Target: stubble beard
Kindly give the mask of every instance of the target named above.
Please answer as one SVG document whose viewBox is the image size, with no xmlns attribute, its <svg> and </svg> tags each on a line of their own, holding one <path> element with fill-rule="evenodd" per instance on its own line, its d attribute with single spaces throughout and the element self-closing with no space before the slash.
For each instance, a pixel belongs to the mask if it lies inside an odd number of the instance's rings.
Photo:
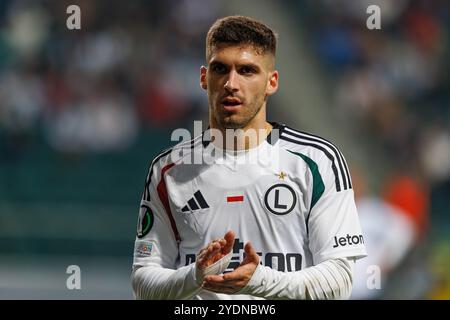
<svg viewBox="0 0 450 320">
<path fill-rule="evenodd" d="M 242 110 L 244 114 L 231 114 L 229 115 L 221 110 L 214 110 L 213 116 L 216 122 L 220 128 L 225 129 L 233 129 L 233 130 L 245 128 L 256 116 L 260 111 L 262 107 L 264 102 L 263 98 L 258 97 L 252 104 L 250 108 L 252 110 L 246 110 Z M 243 108 L 248 108 L 247 106 L 243 106 Z"/>
</svg>

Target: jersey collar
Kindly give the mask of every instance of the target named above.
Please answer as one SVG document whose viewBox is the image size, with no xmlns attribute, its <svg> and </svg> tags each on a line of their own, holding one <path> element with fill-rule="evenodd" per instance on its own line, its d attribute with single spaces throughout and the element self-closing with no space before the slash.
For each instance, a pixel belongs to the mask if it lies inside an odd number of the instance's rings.
<svg viewBox="0 0 450 320">
<path fill-rule="evenodd" d="M 275 145 L 281 135 L 283 130 L 284 130 L 285 126 L 284 124 L 280 124 L 276 122 L 272 121 L 267 121 L 272 125 L 272 129 L 266 138 L 266 140 L 269 144 L 274 145 Z M 202 143 L 204 148 L 205 148 L 209 145 L 210 141 L 210 140 L 205 137 L 205 132 L 210 129 L 210 125 L 206 130 L 202 132 Z"/>
<path fill-rule="evenodd" d="M 269 144 L 274 145 L 275 145 L 281 135 L 283 130 L 284 130 L 285 126 L 284 124 L 280 124 L 276 122 L 268 121 L 272 126 L 273 127 L 272 129 L 266 138 L 266 140 Z"/>
</svg>

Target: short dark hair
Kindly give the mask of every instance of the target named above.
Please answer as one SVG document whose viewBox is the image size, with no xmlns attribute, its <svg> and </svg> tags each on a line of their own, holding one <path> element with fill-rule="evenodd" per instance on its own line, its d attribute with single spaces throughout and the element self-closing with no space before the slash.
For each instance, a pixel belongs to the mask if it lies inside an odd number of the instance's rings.
<svg viewBox="0 0 450 320">
<path fill-rule="evenodd" d="M 275 57 L 276 49 L 276 34 L 273 30 L 263 23 L 252 18 L 244 16 L 234 15 L 236 16 L 230 16 L 219 19 L 212 25 L 207 34 L 206 41 L 206 57 L 208 57 L 214 47 L 221 44 L 238 45 L 245 44 L 253 46 L 262 53 L 272 53 Z"/>
</svg>

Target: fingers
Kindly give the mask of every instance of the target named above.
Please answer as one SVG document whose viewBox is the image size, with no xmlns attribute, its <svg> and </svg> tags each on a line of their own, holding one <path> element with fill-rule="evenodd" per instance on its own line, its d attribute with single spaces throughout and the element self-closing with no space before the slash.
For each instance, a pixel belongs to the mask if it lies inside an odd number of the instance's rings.
<svg viewBox="0 0 450 320">
<path fill-rule="evenodd" d="M 214 257 L 218 254 L 220 253 L 222 247 L 223 247 L 224 240 L 222 239 L 223 241 L 217 240 L 216 240 L 212 242 L 205 248 L 201 250 L 198 256 L 198 266 L 203 269 L 204 268 L 213 263 L 214 263 Z"/>
<path fill-rule="evenodd" d="M 259 255 L 258 255 L 250 242 L 247 242 L 244 247 L 244 251 L 246 255 L 244 260 L 241 265 L 244 264 L 250 263 L 254 263 L 258 264 L 259 262 Z"/>
<path fill-rule="evenodd" d="M 210 284 L 206 284 L 202 287 L 205 289 L 216 293 L 231 294 L 235 293 L 241 289 L 241 285 L 240 284 L 232 285 L 225 285 L 221 284 L 221 285 Z"/>
<path fill-rule="evenodd" d="M 211 282 L 220 283 L 224 282 L 224 279 L 222 275 L 209 275 L 204 278 L 205 283 L 206 282 Z"/>
<path fill-rule="evenodd" d="M 202 285 L 202 288 L 213 292 L 231 294 L 236 292 L 240 290 L 244 286 L 246 282 L 240 277 L 236 279 L 225 279 L 225 276 L 213 275 L 205 277 L 204 281 Z"/>
<path fill-rule="evenodd" d="M 215 242 L 218 242 L 222 247 L 226 245 L 226 240 L 223 238 L 218 238 L 220 239 L 216 239 Z"/>
<path fill-rule="evenodd" d="M 224 254 L 228 254 L 232 249 L 234 245 L 235 238 L 235 234 L 234 232 L 230 230 L 225 234 L 224 239 L 226 242 L 225 247 L 224 245 L 223 252 Z"/>
<path fill-rule="evenodd" d="M 211 283 L 213 282 L 217 284 L 222 283 L 238 280 L 242 279 L 243 277 L 243 275 L 238 272 L 234 271 L 233 272 L 227 273 L 224 275 L 210 275 L 204 278 L 205 282 Z"/>
<path fill-rule="evenodd" d="M 242 271 L 244 270 L 238 268 L 232 272 L 227 273 L 223 275 L 210 275 L 206 276 L 204 280 L 205 280 L 206 283 L 213 283 L 217 284 L 233 282 L 234 281 L 238 281 L 242 280 L 246 278 L 246 274 Z"/>
<path fill-rule="evenodd" d="M 244 247 L 244 251 L 249 255 L 256 255 L 256 252 L 253 247 L 251 243 L 252 242 L 247 242 Z"/>
<path fill-rule="evenodd" d="M 232 231 L 228 231 L 223 238 L 219 238 L 212 241 L 204 248 L 200 251 L 197 257 L 197 265 L 202 269 L 214 263 L 219 260 L 232 251 L 233 245 L 234 247 L 235 233 Z"/>
<path fill-rule="evenodd" d="M 229 273 L 222 276 L 214 275 L 205 277 L 204 281 L 202 285 L 202 288 L 213 292 L 230 294 L 235 293 L 240 290 L 245 286 L 248 281 L 242 274 L 238 273 L 232 275 Z"/>
<path fill-rule="evenodd" d="M 233 271 L 222 275 L 209 275 L 205 277 L 201 288 L 214 292 L 231 294 L 237 292 L 244 288 L 250 280 L 259 263 L 259 257 L 255 250 L 250 242 L 247 242 L 244 247 L 245 254 L 245 258 L 240 265 L 240 266 Z M 235 235 L 233 231 L 230 231 L 225 234 L 226 245 L 222 248 L 222 253 L 231 251 L 234 244 Z"/>
<path fill-rule="evenodd" d="M 213 242 L 209 247 L 205 255 L 205 259 L 208 260 L 212 259 L 220 250 L 221 249 L 221 245 L 217 242 Z"/>
</svg>

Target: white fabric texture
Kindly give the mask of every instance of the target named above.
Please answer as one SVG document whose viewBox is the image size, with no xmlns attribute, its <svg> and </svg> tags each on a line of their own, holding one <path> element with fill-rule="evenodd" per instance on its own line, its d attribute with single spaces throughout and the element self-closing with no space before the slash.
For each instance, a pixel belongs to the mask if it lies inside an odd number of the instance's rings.
<svg viewBox="0 0 450 320">
<path fill-rule="evenodd" d="M 319 264 L 297 272 L 281 272 L 259 264 L 248 284 L 236 294 L 243 295 L 249 295 L 266 299 L 310 299 L 314 300 L 323 299 L 347 299 L 351 296 L 352 284 L 352 272 L 354 264 L 353 260 L 344 258 L 327 260 Z M 146 266 L 133 271 L 132 280 L 133 288 L 137 299 L 192 299 L 201 289 L 199 283 L 195 278 L 195 263 L 177 270 L 170 270 L 158 267 Z M 213 274 L 210 270 L 216 270 L 218 275 L 225 264 L 226 258 L 221 258 L 206 274 Z"/>
<path fill-rule="evenodd" d="M 309 299 L 313 300 L 324 299 L 347 299 L 350 297 L 352 288 L 352 272 L 354 261 L 349 259 L 344 258 L 342 259 L 333 259 L 325 261 L 315 266 L 310 267 L 300 271 L 287 273 L 278 271 L 270 268 L 259 265 L 248 284 L 238 293 L 243 294 L 249 294 L 269 299 Z"/>
</svg>

